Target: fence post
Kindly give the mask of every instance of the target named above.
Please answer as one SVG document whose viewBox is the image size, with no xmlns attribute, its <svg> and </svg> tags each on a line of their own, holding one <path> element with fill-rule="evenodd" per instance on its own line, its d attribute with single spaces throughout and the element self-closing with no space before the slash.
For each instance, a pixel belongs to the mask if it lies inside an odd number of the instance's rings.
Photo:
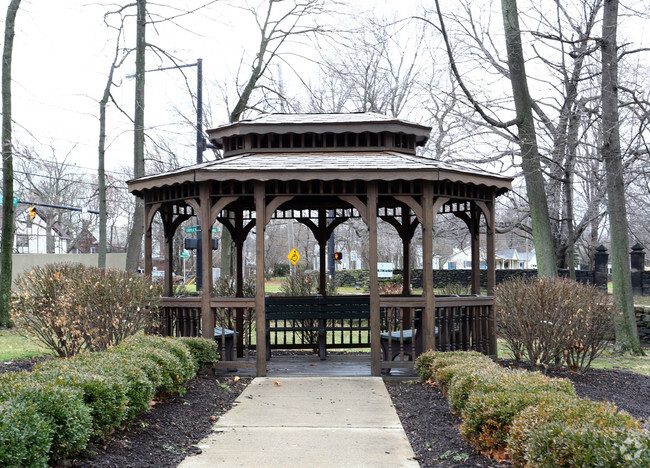
<svg viewBox="0 0 650 468">
<path fill-rule="evenodd" d="M 607 293 L 608 267 L 608 262 L 609 256 L 607 248 L 601 245 L 596 249 L 594 256 L 595 265 L 594 278 L 594 282 L 595 286 Z"/>
<path fill-rule="evenodd" d="M 630 257 L 632 288 L 634 296 L 639 296 L 643 295 L 643 275 L 645 260 L 645 255 L 644 248 L 639 242 L 631 248 Z"/>
</svg>

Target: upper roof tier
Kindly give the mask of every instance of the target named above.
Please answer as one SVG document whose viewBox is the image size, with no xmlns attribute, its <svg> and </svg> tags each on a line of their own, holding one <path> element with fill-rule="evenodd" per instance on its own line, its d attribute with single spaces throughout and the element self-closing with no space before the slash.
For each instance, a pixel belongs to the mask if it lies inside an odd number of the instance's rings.
<svg viewBox="0 0 650 468">
<path fill-rule="evenodd" d="M 242 153 L 271 152 L 351 151 L 397 150 L 403 153 L 414 154 L 416 146 L 423 146 L 428 139 L 431 127 L 375 113 L 335 113 L 331 114 L 267 114 L 251 119 L 225 125 L 207 131 L 209 140 L 216 146 L 224 151 L 224 158 Z"/>
</svg>

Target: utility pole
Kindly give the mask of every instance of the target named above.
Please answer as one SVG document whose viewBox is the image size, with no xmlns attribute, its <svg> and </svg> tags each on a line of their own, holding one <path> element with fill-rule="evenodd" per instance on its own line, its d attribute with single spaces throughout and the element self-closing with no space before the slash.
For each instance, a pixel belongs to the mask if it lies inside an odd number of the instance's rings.
<svg viewBox="0 0 650 468">
<path fill-rule="evenodd" d="M 196 112 L 196 163 L 199 164 L 203 163 L 203 153 L 205 149 L 213 146 L 207 144 L 204 137 L 202 129 L 203 125 L 202 98 L 202 58 L 198 58 L 195 63 L 165 67 L 145 71 L 152 72 L 193 67 L 197 67 L 197 89 L 196 93 L 197 97 Z M 196 256 L 197 256 L 196 265 L 196 278 L 197 290 L 201 290 L 203 285 L 202 270 L 202 249 L 201 244 L 202 230 L 196 221 L 199 228 L 196 232 L 198 245 Z M 212 231 L 207 227 L 209 233 Z"/>
</svg>

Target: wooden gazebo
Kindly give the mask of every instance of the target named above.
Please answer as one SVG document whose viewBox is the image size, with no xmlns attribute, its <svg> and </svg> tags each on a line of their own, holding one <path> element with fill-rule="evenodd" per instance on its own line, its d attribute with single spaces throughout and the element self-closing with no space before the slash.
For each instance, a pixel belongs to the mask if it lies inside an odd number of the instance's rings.
<svg viewBox="0 0 650 468">
<path fill-rule="evenodd" d="M 326 284 L 326 245 L 335 228 L 353 216 L 362 218 L 368 228 L 370 269 L 368 339 L 371 352 L 371 375 L 380 375 L 383 368 L 412 366 L 416 335 L 421 342 L 420 349 L 475 349 L 493 356 L 497 355 L 494 312 L 495 260 L 495 198 L 510 189 L 511 178 L 459 167 L 416 155 L 416 148 L 427 143 L 430 127 L 372 113 L 346 114 L 271 114 L 226 125 L 207 131 L 210 141 L 224 151 L 221 159 L 129 181 L 129 190 L 145 202 L 145 274 L 152 274 L 151 222 L 158 212 L 164 226 L 166 261 L 165 296 L 162 301 L 164 329 L 169 335 L 195 335 L 201 330 L 204 337 L 212 337 L 216 326 L 224 348 L 226 339 L 234 340 L 236 353 L 223 353 L 219 367 L 255 367 L 259 376 L 266 375 L 265 348 L 268 340 L 264 286 L 264 229 L 273 218 L 294 218 L 310 228 L 320 247 L 320 285 Z M 464 221 L 471 236 L 472 295 L 435 297 L 433 279 L 433 228 L 438 213 L 451 213 Z M 193 218 L 203 228 L 202 245 L 203 292 L 199 297 L 173 297 L 172 266 L 174 232 L 185 222 Z M 396 229 L 403 243 L 404 266 L 404 288 L 402 296 L 380 296 L 378 286 L 377 221 L 382 218 Z M 236 297 L 212 297 L 212 249 L 210 231 L 216 222 L 229 231 L 236 247 Z M 410 295 L 409 247 L 418 224 L 422 229 L 423 273 L 423 295 Z M 243 297 L 243 245 L 253 226 L 256 251 L 256 297 Z M 481 234 L 486 249 L 487 287 L 481 290 L 480 274 Z M 381 348 L 382 334 L 398 351 L 396 361 L 388 362 Z"/>
</svg>

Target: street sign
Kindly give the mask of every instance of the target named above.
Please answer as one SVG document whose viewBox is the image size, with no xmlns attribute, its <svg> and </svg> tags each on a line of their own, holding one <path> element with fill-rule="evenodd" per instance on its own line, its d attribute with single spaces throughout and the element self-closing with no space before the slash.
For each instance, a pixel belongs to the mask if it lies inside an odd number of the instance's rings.
<svg viewBox="0 0 650 468">
<path fill-rule="evenodd" d="M 17 196 L 13 196 L 13 206 L 17 206 L 18 202 L 18 198 Z M 3 203 L 3 195 L 0 195 L 0 205 L 4 204 Z"/>
<path fill-rule="evenodd" d="M 185 233 L 196 233 L 197 231 L 197 227 L 195 226 L 193 227 L 186 227 L 185 229 Z"/>
<path fill-rule="evenodd" d="M 287 257 L 294 267 L 298 262 L 300 258 L 300 255 L 298 251 L 294 248 L 293 248 L 287 256 Z"/>
<path fill-rule="evenodd" d="M 190 257 L 189 253 L 185 252 L 181 252 L 180 254 L 180 258 L 185 259 L 189 258 Z"/>
<path fill-rule="evenodd" d="M 377 264 L 378 273 L 378 277 L 381 278 L 392 278 L 393 276 L 393 270 L 394 266 L 393 263 L 389 263 L 387 262 L 383 263 L 379 262 Z"/>
</svg>

